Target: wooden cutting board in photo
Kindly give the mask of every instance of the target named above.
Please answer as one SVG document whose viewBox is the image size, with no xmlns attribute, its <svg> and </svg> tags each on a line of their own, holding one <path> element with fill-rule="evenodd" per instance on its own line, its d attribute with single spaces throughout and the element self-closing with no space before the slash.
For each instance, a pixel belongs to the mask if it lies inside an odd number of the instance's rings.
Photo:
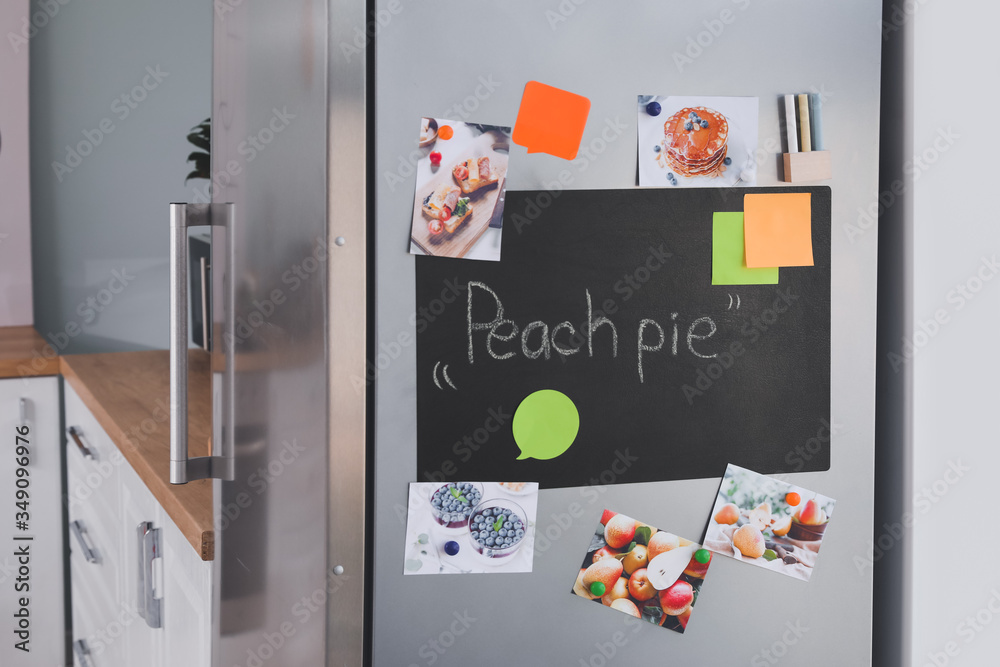
<svg viewBox="0 0 1000 667">
<path fill-rule="evenodd" d="M 508 161 L 509 139 L 500 133 L 487 132 L 469 142 L 458 158 L 447 164 L 442 163 L 432 177 L 418 187 L 414 201 L 413 219 L 418 222 L 412 226 L 412 242 L 427 255 L 463 258 L 488 228 L 492 219 L 500 213 L 496 208 L 503 205 L 500 191 L 505 182 Z M 423 210 L 424 201 L 429 197 L 435 202 L 435 194 L 440 195 L 449 185 L 459 189 L 458 198 L 468 197 L 472 210 L 456 227 L 446 221 L 445 228 L 438 234 L 431 234 L 427 223 L 433 220 Z M 465 165 L 467 160 L 473 159 L 473 168 L 469 178 L 474 184 L 479 158 L 489 158 L 490 177 L 478 173 L 479 178 L 496 181 L 471 192 L 465 192 L 453 175 L 455 166 Z M 441 200 L 436 203 L 455 205 L 453 201 Z"/>
</svg>

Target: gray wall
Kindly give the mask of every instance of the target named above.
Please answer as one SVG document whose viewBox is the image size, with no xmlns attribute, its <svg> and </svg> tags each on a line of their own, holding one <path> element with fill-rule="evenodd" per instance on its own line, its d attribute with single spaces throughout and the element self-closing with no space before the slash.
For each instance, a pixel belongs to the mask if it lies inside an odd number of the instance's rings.
<svg viewBox="0 0 1000 667">
<path fill-rule="evenodd" d="M 918 2 L 899 14 L 914 53 L 907 74 L 909 149 L 901 158 L 914 177 L 905 181 L 913 199 L 905 279 L 910 288 L 909 307 L 902 336 L 916 347 L 907 358 L 902 340 L 897 339 L 895 352 L 905 358 L 898 371 L 911 377 L 907 426 L 912 434 L 912 494 L 908 508 L 915 521 L 907 533 L 912 571 L 910 594 L 912 614 L 911 664 L 962 667 L 996 664 L 1000 645 L 1000 575 L 996 568 L 1000 539 L 995 520 L 1000 456 L 997 417 L 1000 400 L 997 332 L 1000 328 L 1000 277 L 996 263 L 1000 258 L 1000 223 L 996 211 L 996 187 L 989 167 L 1000 145 L 994 132 L 983 133 L 962 109 L 995 109 L 1000 98 L 995 86 L 983 86 L 982 72 L 995 70 L 999 60 L 994 29 L 1000 19 L 1000 7 L 992 3 L 963 0 L 948 3 Z"/>
<path fill-rule="evenodd" d="M 34 304 L 36 328 L 63 354 L 166 347 L 168 319 L 168 202 L 190 201 L 206 181 L 183 181 L 191 166 L 184 161 L 193 148 L 185 139 L 188 129 L 211 114 L 211 66 L 212 4 L 201 0 L 97 0 L 86 2 L 78 0 L 61 4 L 50 2 L 59 9 L 49 19 L 36 18 L 39 28 L 30 41 L 31 161 Z M 67 158 L 69 148 L 90 154 Z M 34 17 L 45 9 L 33 2 Z M 54 161 L 71 170 L 53 167 Z"/>
<path fill-rule="evenodd" d="M 30 234 L 29 153 L 27 131 L 29 114 L 27 100 L 28 76 L 28 49 L 22 42 L 17 41 L 0 50 L 0 160 L 0 278 L 0 327 L 30 325 L 32 320 Z M 9 0 L 0 5 L 0 34 L 17 33 L 29 5 L 27 0 Z"/>
</svg>

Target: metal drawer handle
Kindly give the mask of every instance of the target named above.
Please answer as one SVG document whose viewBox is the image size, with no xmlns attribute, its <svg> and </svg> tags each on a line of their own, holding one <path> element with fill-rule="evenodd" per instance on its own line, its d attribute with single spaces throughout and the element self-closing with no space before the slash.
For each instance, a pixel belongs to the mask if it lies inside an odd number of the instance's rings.
<svg viewBox="0 0 1000 667">
<path fill-rule="evenodd" d="M 92 667 L 93 664 L 90 658 L 91 653 L 85 639 L 80 639 L 73 642 L 73 650 L 78 662 L 81 667 Z"/>
<path fill-rule="evenodd" d="M 75 443 L 83 456 L 90 460 L 95 460 L 92 452 L 83 442 L 81 438 L 82 433 L 78 427 L 74 426 L 67 427 L 67 433 Z"/>
<path fill-rule="evenodd" d="M 88 533 L 81 520 L 76 520 L 70 523 L 70 528 L 77 540 L 87 562 L 97 564 L 98 560 L 95 549 L 90 545 L 86 537 Z"/>
<path fill-rule="evenodd" d="M 152 629 L 162 628 L 162 599 L 154 598 L 153 581 L 153 561 L 161 556 L 160 537 L 160 529 L 154 529 L 151 522 L 139 522 L 136 530 L 138 562 L 137 575 L 137 592 L 136 607 L 140 616 L 145 619 L 147 625 Z"/>
<path fill-rule="evenodd" d="M 170 403 L 170 483 L 185 484 L 190 481 L 208 478 L 234 480 L 233 441 L 232 427 L 223 424 L 221 443 L 214 440 L 211 456 L 188 458 L 188 339 L 189 335 L 188 306 L 188 228 L 196 226 L 211 226 L 225 231 L 226 256 L 231 258 L 234 249 L 232 240 L 234 205 L 230 203 L 210 204 L 170 203 Z M 215 259 L 211 271 L 224 279 L 224 293 L 219 303 L 223 304 L 225 330 L 221 336 L 212 336 L 213 345 L 223 346 L 227 340 L 233 340 L 234 327 L 232 281 L 224 266 L 219 268 Z M 232 393 L 230 385 L 233 377 L 233 354 L 226 354 L 225 371 L 226 385 L 222 394 L 224 421 L 229 419 Z"/>
</svg>

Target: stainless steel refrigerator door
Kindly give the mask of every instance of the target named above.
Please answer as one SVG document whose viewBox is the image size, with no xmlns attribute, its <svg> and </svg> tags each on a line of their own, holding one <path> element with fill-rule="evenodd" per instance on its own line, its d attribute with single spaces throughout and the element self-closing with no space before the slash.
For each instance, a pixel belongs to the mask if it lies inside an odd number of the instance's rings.
<svg viewBox="0 0 1000 667">
<path fill-rule="evenodd" d="M 233 481 L 215 481 L 217 633 L 213 662 L 218 665 L 248 664 L 323 665 L 326 659 L 328 406 L 327 93 L 327 4 L 321 0 L 273 0 L 262 2 L 215 2 L 212 135 L 213 202 L 232 202 L 235 216 L 229 235 L 233 307 L 232 333 L 214 342 L 233 366 L 231 427 L 234 453 Z"/>
<path fill-rule="evenodd" d="M 377 372 L 375 409 L 374 663 L 379 666 L 652 664 L 728 665 L 771 664 L 765 656 L 784 656 L 779 664 L 860 665 L 870 664 L 872 571 L 856 565 L 868 553 L 872 533 L 876 236 L 872 230 L 852 240 L 844 228 L 877 201 L 881 2 L 874 0 L 815 3 L 741 0 L 601 2 L 573 0 L 411 3 L 379 0 L 376 5 L 375 179 L 377 210 L 375 350 L 392 347 L 400 353 Z M 415 192 L 410 157 L 422 115 L 493 124 L 513 124 L 526 81 L 537 80 L 590 97 L 592 105 L 579 156 L 572 162 L 512 148 L 507 190 L 543 189 L 560 181 L 569 189 L 636 187 L 636 95 L 653 94 L 760 96 L 758 185 L 777 185 L 780 145 L 779 94 L 814 91 L 825 93 L 824 126 L 833 164 L 832 412 L 835 422 L 831 471 L 788 475 L 788 480 L 838 498 L 836 527 L 828 535 L 816 574 L 808 584 L 717 558 L 684 636 L 651 626 L 633 634 L 620 615 L 574 598 L 570 590 L 602 508 L 609 507 L 691 538 L 701 538 L 720 479 L 542 491 L 539 500 L 537 534 L 549 537 L 550 547 L 536 550 L 532 574 L 403 576 L 407 484 L 420 475 L 416 468 L 415 348 L 397 341 L 414 341 L 414 298 L 414 262 L 405 249 Z M 331 59 L 345 59 L 347 52 L 331 48 Z"/>
</svg>

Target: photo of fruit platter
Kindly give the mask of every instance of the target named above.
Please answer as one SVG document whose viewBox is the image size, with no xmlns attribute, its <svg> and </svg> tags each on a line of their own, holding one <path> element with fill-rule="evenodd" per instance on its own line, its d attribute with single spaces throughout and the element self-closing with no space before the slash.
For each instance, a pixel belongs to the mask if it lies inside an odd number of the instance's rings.
<svg viewBox="0 0 1000 667">
<path fill-rule="evenodd" d="M 683 633 L 687 626 L 713 555 L 698 544 L 610 510 L 604 510 L 574 583 L 572 591 L 575 595 L 648 622 Z"/>
<path fill-rule="evenodd" d="M 835 503 L 832 498 L 729 464 L 723 479 L 706 533 L 705 546 L 714 552 L 806 581 L 810 580 Z"/>
<path fill-rule="evenodd" d="M 422 118 L 419 144 L 420 156 L 416 162 L 416 184 L 411 226 L 410 253 L 470 259 L 500 260 L 503 209 L 511 129 L 507 127 L 473 124 L 444 119 Z"/>
<path fill-rule="evenodd" d="M 638 100 L 638 173 L 640 186 L 669 187 L 699 187 L 756 186 L 756 161 L 758 122 L 758 98 L 749 97 L 657 96 L 639 95 Z"/>
<path fill-rule="evenodd" d="M 531 572 L 532 566 L 535 522 L 537 507 L 538 484 L 529 482 L 428 482 L 410 484 L 407 511 L 407 529 L 404 562 L 404 574 L 446 574 L 508 572 Z"/>
</svg>

